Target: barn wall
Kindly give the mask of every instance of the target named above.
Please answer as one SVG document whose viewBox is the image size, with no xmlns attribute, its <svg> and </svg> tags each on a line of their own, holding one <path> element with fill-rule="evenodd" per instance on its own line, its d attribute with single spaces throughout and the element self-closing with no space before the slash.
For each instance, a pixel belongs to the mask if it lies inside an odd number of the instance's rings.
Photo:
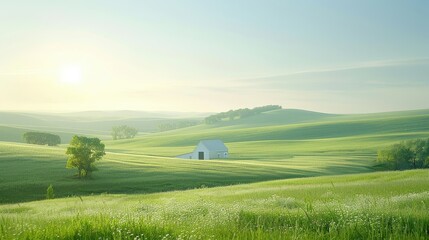
<svg viewBox="0 0 429 240">
<path fill-rule="evenodd" d="M 187 159 L 191 159 L 198 160 L 199 155 L 197 154 L 200 152 L 204 152 L 204 160 L 215 159 L 224 159 L 228 158 L 228 154 L 229 155 L 227 151 L 217 151 L 211 152 L 202 144 L 200 142 L 192 153 L 183 154 L 176 157 L 178 158 Z M 225 154 L 226 152 L 226 156 Z"/>
<path fill-rule="evenodd" d="M 226 153 L 228 152 L 220 151 L 218 152 L 210 152 L 210 159 L 223 159 L 228 157 L 228 153 L 225 158 L 225 153 Z"/>
<path fill-rule="evenodd" d="M 204 152 L 204 160 L 206 160 L 210 159 L 209 153 L 208 149 L 204 146 L 205 145 L 199 144 L 196 148 L 193 153 L 193 159 L 194 159 L 198 160 L 199 156 L 198 153 L 200 152 Z"/>
</svg>

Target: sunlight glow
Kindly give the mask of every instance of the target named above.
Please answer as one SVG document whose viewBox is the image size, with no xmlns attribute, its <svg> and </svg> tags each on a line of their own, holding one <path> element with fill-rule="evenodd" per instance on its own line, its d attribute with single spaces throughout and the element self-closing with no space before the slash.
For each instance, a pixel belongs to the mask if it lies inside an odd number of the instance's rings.
<svg viewBox="0 0 429 240">
<path fill-rule="evenodd" d="M 60 68 L 60 81 L 64 83 L 71 84 L 79 84 L 82 80 L 82 70 L 80 66 L 76 65 L 67 65 Z"/>
</svg>

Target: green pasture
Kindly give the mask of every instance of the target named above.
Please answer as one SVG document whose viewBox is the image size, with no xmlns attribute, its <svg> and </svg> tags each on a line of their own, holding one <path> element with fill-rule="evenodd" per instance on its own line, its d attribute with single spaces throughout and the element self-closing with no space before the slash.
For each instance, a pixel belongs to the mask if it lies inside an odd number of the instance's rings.
<svg viewBox="0 0 429 240">
<path fill-rule="evenodd" d="M 197 161 L 146 155 L 108 152 L 98 166 L 99 170 L 94 173 L 93 179 L 81 180 L 73 178 L 75 171 L 65 168 L 66 160 L 65 149 L 61 147 L 34 146 L 30 145 L 13 143 L 1 143 L 0 148 L 0 166 L 2 174 L 0 176 L 0 203 L 19 202 L 43 199 L 48 185 L 53 183 L 58 197 L 106 193 L 145 193 L 187 189 L 205 186 L 209 187 L 263 181 L 277 179 L 365 172 L 371 171 L 375 156 L 367 155 L 359 155 L 347 157 L 336 155 L 314 155 L 296 156 L 290 155 L 279 158 L 274 157 L 261 159 L 256 154 L 253 159 L 249 157 L 234 158 L 226 160 Z M 246 150 L 245 143 L 242 150 Z M 241 147 L 237 145 L 237 152 Z"/>
<path fill-rule="evenodd" d="M 366 115 L 320 115 L 313 121 L 306 121 L 299 123 L 280 125 L 247 127 L 203 125 L 166 132 L 150 134 L 127 140 L 105 141 L 107 154 L 98 164 L 99 171 L 95 172 L 91 180 L 79 180 L 74 178 L 75 170 L 65 169 L 66 160 L 65 149 L 67 144 L 57 147 L 40 146 L 7 142 L 0 142 L 0 203 L 22 202 L 43 199 L 47 186 L 54 184 L 58 197 L 107 193 L 121 193 L 136 194 L 188 189 L 203 186 L 209 187 L 290 178 L 370 172 L 380 169 L 375 160 L 377 150 L 402 140 L 429 137 L 429 111 L 417 111 Z M 199 139 L 221 138 L 229 148 L 230 158 L 226 160 L 217 160 L 203 161 L 176 159 L 174 156 L 192 151 Z M 264 113 L 268 116 L 284 117 L 285 112 L 279 111 Z M 246 124 L 251 124 L 252 119 L 248 118 Z M 320 116 L 324 116 L 322 120 L 317 120 Z"/>
<path fill-rule="evenodd" d="M 427 239 L 429 232 L 429 170 L 412 170 L 399 172 L 386 172 L 272 181 L 233 186 L 190 190 L 151 194 L 125 194 L 115 195 L 105 194 L 94 196 L 73 197 L 16 204 L 5 204 L 0 207 L 0 239 L 7 239 Z"/>
<path fill-rule="evenodd" d="M 292 142 L 297 142 L 301 143 L 310 141 L 317 145 L 322 141 L 332 141 L 331 143 L 336 145 L 331 148 L 343 148 L 348 144 L 351 150 L 360 150 L 364 149 L 374 151 L 381 144 L 413 138 L 425 137 L 429 136 L 429 111 L 419 111 L 405 112 L 365 115 L 347 115 L 332 117 L 318 121 L 289 124 L 261 126 L 252 126 L 250 117 L 245 125 L 230 125 L 226 126 L 208 125 L 202 125 L 161 133 L 146 135 L 135 139 L 115 141 L 108 142 L 109 149 L 117 151 L 122 150 L 136 152 L 146 151 L 146 147 L 166 147 L 170 148 L 179 147 L 187 147 L 188 151 L 192 151 L 194 146 L 202 139 L 220 139 L 227 143 L 255 142 L 260 141 L 285 141 L 282 147 L 288 147 L 288 143 Z M 365 146 L 351 146 L 357 142 L 363 142 Z M 264 114 L 268 119 L 271 117 L 270 112 Z M 181 152 L 171 152 L 172 156 Z M 365 144 L 366 140 L 370 140 L 368 144 Z M 166 155 L 162 151 L 160 155 Z M 232 147 L 231 152 L 235 151 Z"/>
<path fill-rule="evenodd" d="M 429 137 L 429 114 L 428 110 L 361 115 L 334 115 L 311 113 L 292 110 L 297 114 L 304 114 L 291 119 L 284 119 L 291 111 L 274 111 L 228 124 L 224 122 L 214 125 L 202 125 L 165 132 L 147 134 L 126 140 L 104 140 L 107 155 L 98 163 L 98 169 L 90 179 L 76 179 L 76 170 L 66 168 L 65 144 L 55 147 L 42 146 L 19 143 L 18 138 L 23 132 L 39 128 L 21 128 L 11 125 L 0 127 L 0 160 L 0 239 L 234 239 L 427 239 L 429 232 L 429 172 L 425 170 L 394 172 L 375 172 L 383 169 L 375 160 L 377 150 L 403 140 Z M 200 139 L 222 139 L 229 149 L 230 159 L 199 161 L 173 158 L 178 155 L 192 151 Z M 53 184 L 56 200 L 43 200 L 49 184 Z M 78 134 L 101 136 L 83 129 Z M 63 129 L 60 133 L 73 135 Z"/>
</svg>

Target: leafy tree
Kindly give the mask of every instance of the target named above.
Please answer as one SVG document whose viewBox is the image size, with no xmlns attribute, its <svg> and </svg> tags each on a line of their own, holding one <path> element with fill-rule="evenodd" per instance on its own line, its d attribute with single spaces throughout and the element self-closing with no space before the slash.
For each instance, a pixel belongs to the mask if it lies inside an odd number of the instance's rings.
<svg viewBox="0 0 429 240">
<path fill-rule="evenodd" d="M 90 138 L 82 136 L 77 136 L 75 135 L 72 139 L 68 148 L 66 152 L 69 156 L 66 167 L 69 168 L 78 168 L 78 178 L 90 176 L 92 172 L 96 170 L 95 166 L 95 162 L 101 159 L 105 154 L 105 145 L 97 138 Z"/>
<path fill-rule="evenodd" d="M 426 164 L 427 166 L 427 162 L 429 155 L 429 139 L 425 140 L 421 139 L 416 139 L 418 140 L 413 140 L 405 142 L 405 144 L 413 153 L 412 157 L 410 160 L 411 165 L 412 164 L 413 168 L 420 168 L 425 167 Z"/>
<path fill-rule="evenodd" d="M 46 198 L 49 199 L 54 199 L 55 196 L 54 191 L 52 184 L 51 183 L 47 189 L 47 191 Z"/>
<path fill-rule="evenodd" d="M 204 121 L 207 124 L 214 124 L 218 122 L 225 121 L 231 121 L 237 119 L 244 118 L 263 113 L 264 112 L 280 109 L 282 109 L 282 107 L 278 105 L 266 105 L 268 106 L 256 107 L 252 109 L 247 108 L 234 110 L 230 110 L 226 112 L 216 113 L 218 114 L 211 115 L 205 118 Z"/>
<path fill-rule="evenodd" d="M 401 169 L 418 168 L 422 168 L 429 167 L 429 139 L 418 139 L 416 140 L 410 140 L 395 144 L 385 149 L 379 150 L 377 160 L 380 162 L 385 163 L 391 168 L 397 170 Z"/>
<path fill-rule="evenodd" d="M 112 134 L 113 140 L 122 139 L 134 138 L 137 135 L 138 131 L 137 129 L 124 125 L 120 125 L 122 126 L 116 126 L 112 127 Z"/>
<path fill-rule="evenodd" d="M 33 144 L 44 145 L 55 146 L 61 143 L 61 138 L 57 135 L 52 134 L 48 133 L 36 132 L 27 132 L 23 134 L 23 137 L 26 143 Z"/>
</svg>

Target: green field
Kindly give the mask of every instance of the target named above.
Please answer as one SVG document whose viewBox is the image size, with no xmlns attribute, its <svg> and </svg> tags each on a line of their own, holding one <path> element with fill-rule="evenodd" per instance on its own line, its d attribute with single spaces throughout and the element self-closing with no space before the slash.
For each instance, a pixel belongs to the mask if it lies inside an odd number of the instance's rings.
<svg viewBox="0 0 429 240">
<path fill-rule="evenodd" d="M 329 238 L 352 239 L 408 238 L 425 239 L 429 234 L 429 194 L 429 172 L 425 170 L 383 173 L 370 173 L 383 169 L 376 161 L 376 150 L 403 140 L 429 137 L 429 110 L 357 115 L 334 115 L 295 110 L 276 110 L 252 117 L 210 125 L 201 125 L 171 131 L 141 135 L 134 139 L 113 141 L 104 139 L 107 154 L 98 164 L 99 169 L 91 179 L 81 180 L 74 178 L 75 170 L 66 169 L 65 144 L 58 147 L 28 145 L 12 140 L 20 128 L 9 124 L 0 129 L 0 193 L 0 239 L 50 238 L 89 239 L 99 238 L 132 239 L 138 235 L 143 239 L 271 239 Z M 173 156 L 192 151 L 200 139 L 222 139 L 230 151 L 230 159 L 202 161 L 177 159 Z M 56 200 L 42 201 L 50 184 L 54 185 Z M 75 133 L 98 136 L 97 133 L 81 129 Z M 25 129 L 32 129 L 30 124 Z"/>
<path fill-rule="evenodd" d="M 105 195 L 82 197 L 75 197 L 18 204 L 9 204 L 0 206 L 0 238 L 5 239 L 171 239 L 427 239 L 429 232 L 429 170 L 414 170 L 400 172 L 378 173 L 284 180 L 234 186 L 142 195 Z"/>
</svg>

